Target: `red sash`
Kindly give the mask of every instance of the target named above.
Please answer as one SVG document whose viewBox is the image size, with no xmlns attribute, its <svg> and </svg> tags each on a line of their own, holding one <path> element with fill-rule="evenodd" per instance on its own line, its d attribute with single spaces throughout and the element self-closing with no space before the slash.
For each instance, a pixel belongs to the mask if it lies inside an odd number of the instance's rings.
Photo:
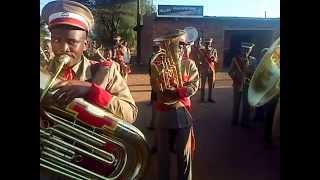
<svg viewBox="0 0 320 180">
<path fill-rule="evenodd" d="M 211 61 L 211 57 L 209 57 L 207 51 L 204 49 L 200 49 L 200 51 L 199 51 L 202 56 L 203 56 L 205 60 L 208 64 L 212 71 L 215 71 L 215 66 L 214 62 Z"/>
</svg>

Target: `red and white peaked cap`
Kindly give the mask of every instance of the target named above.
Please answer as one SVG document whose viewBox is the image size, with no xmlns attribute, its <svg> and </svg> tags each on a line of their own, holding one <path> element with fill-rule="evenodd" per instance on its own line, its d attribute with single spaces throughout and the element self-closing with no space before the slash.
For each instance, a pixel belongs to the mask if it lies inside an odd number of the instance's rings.
<svg viewBox="0 0 320 180">
<path fill-rule="evenodd" d="M 54 1 L 50 2 L 43 7 L 42 12 L 42 17 L 48 25 L 49 29 L 51 29 L 57 25 L 68 25 L 77 27 L 84 30 L 88 32 L 92 29 L 94 22 L 94 18 L 90 10 L 85 6 L 80 3 L 74 1 L 64 0 L 56 0 L 58 1 Z"/>
</svg>

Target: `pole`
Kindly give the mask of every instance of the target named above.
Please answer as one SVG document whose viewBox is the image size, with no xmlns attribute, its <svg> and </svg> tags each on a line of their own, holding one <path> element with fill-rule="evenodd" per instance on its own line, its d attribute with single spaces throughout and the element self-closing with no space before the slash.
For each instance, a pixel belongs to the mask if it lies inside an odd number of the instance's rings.
<svg viewBox="0 0 320 180">
<path fill-rule="evenodd" d="M 140 1 L 141 0 L 137 0 L 137 27 L 136 25 L 137 29 L 137 58 L 136 56 L 137 60 L 136 58 L 138 64 L 142 63 L 141 62 L 141 29 L 140 25 L 141 19 L 140 20 L 141 16 Z"/>
</svg>

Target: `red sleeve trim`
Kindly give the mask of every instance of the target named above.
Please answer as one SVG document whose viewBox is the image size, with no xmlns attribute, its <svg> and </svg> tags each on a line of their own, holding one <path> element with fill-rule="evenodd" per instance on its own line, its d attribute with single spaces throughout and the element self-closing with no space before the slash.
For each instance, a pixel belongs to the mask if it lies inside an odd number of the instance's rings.
<svg viewBox="0 0 320 180">
<path fill-rule="evenodd" d="M 103 66 L 107 67 L 111 67 L 113 63 L 113 61 L 107 60 L 103 61 L 102 60 L 100 64 Z"/>
<path fill-rule="evenodd" d="M 180 98 L 183 98 L 188 97 L 187 92 L 187 88 L 185 87 L 181 87 L 183 88 L 178 88 L 177 91 Z"/>
<path fill-rule="evenodd" d="M 89 102 L 104 108 L 104 107 L 108 106 L 111 101 L 112 97 L 112 95 L 107 91 L 103 89 L 99 86 L 94 83 L 92 83 L 92 85 L 88 94 L 86 98 L 87 102 L 88 100 Z"/>
</svg>

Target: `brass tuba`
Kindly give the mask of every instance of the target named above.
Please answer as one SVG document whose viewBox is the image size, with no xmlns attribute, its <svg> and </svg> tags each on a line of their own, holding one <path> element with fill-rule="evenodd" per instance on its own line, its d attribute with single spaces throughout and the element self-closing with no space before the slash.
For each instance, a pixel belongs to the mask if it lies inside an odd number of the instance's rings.
<svg viewBox="0 0 320 180">
<path fill-rule="evenodd" d="M 179 30 L 172 34 L 154 39 L 155 42 L 160 42 L 160 51 L 154 55 L 151 59 L 150 63 L 151 73 L 151 82 L 154 82 L 153 85 L 156 90 L 162 93 L 167 89 L 183 87 L 183 84 L 180 67 L 181 65 L 181 60 L 180 53 L 179 42 L 186 32 L 181 30 Z M 162 100 L 167 104 L 174 104 L 177 100 L 171 101 Z"/>
<path fill-rule="evenodd" d="M 280 36 L 271 46 L 268 50 L 264 55 L 262 59 L 254 73 L 249 85 L 248 94 L 248 100 L 250 105 L 254 107 L 258 107 L 263 105 L 269 101 L 274 97 L 280 93 Z"/>
<path fill-rule="evenodd" d="M 179 43 L 181 41 L 188 43 L 190 43 L 196 40 L 198 36 L 198 31 L 193 27 L 187 27 L 182 30 L 178 30 L 174 33 L 154 39 L 154 42 L 159 42 L 161 47 L 159 51 L 152 57 L 150 61 L 151 75 L 151 81 L 154 87 L 152 87 L 161 93 L 163 93 L 166 89 L 179 88 L 183 87 L 183 82 L 181 72 L 181 59 L 182 61 L 181 51 Z M 175 104 L 178 100 L 172 100 L 164 99 L 161 101 L 168 105 Z"/>
<path fill-rule="evenodd" d="M 62 56 L 58 59 L 60 65 L 57 72 L 51 76 L 45 68 L 40 67 L 40 120 L 42 123 L 40 126 L 40 168 L 44 170 L 64 177 L 70 179 L 120 179 L 141 179 L 145 173 L 149 159 L 149 149 L 144 136 L 136 127 L 93 105 L 81 98 L 77 98 L 65 107 L 61 107 L 55 104 L 46 103 L 53 93 L 50 88 L 59 80 L 59 74 L 63 67 L 69 60 L 69 56 Z"/>
</svg>

